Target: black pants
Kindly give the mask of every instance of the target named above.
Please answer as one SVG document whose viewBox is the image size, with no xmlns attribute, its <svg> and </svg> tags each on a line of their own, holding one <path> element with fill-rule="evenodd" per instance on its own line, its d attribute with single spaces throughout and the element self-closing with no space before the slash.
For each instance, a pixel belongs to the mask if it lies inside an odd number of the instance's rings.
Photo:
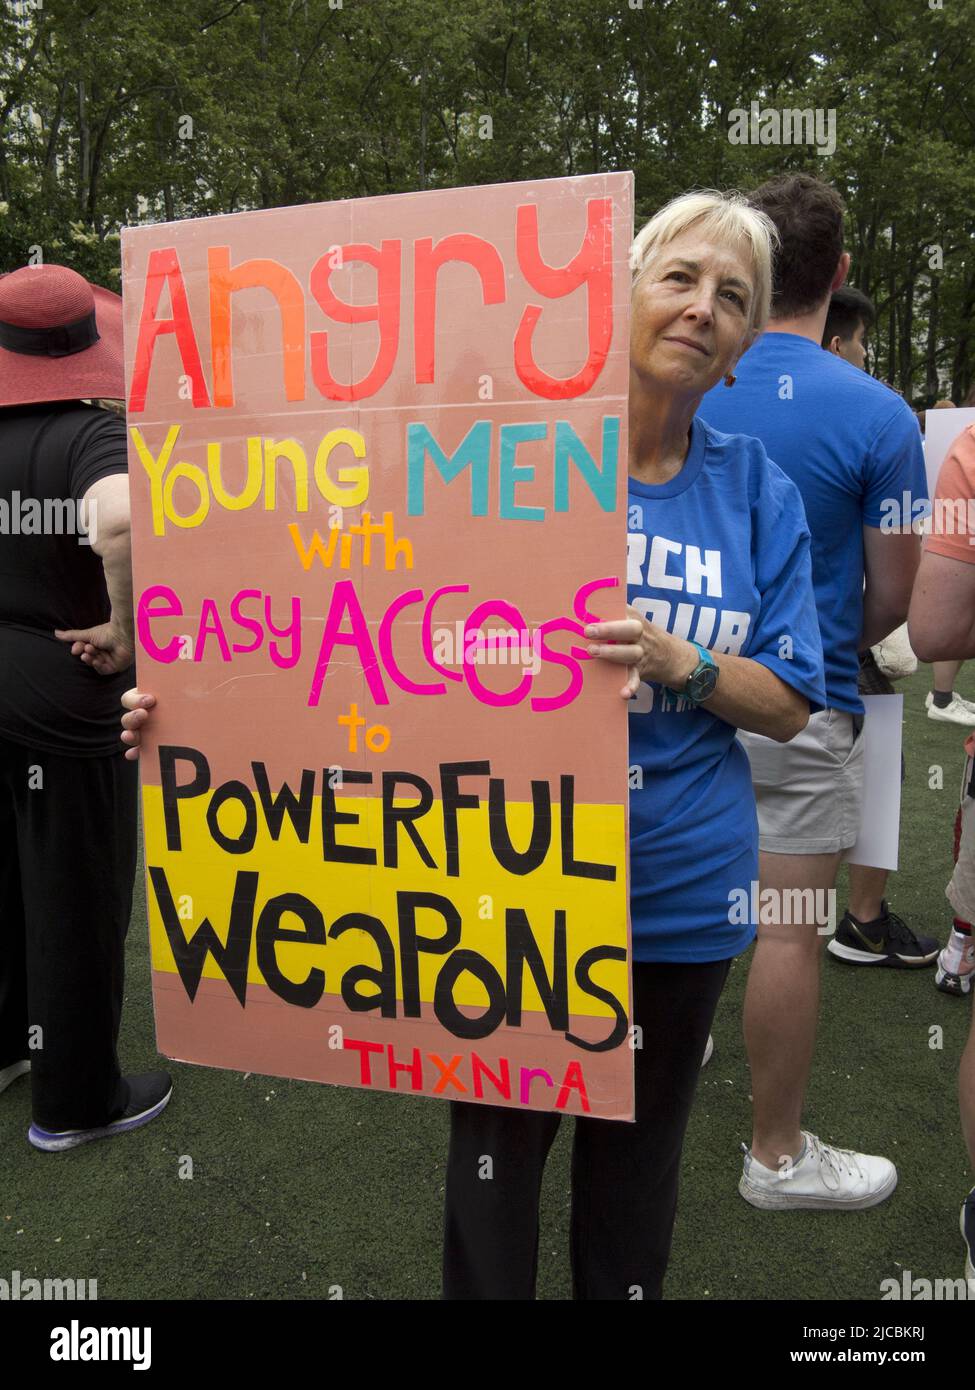
<svg viewBox="0 0 975 1390">
<path fill-rule="evenodd" d="M 33 1118 L 42 1127 L 55 1130 L 94 1127 L 119 1115 L 127 1102 L 127 1089 L 121 1079 L 116 1050 L 123 994 L 124 941 L 130 917 L 137 848 L 137 766 L 121 756 L 80 758 L 40 752 L 0 739 L 0 1068 L 23 1058 L 30 1058 Z"/>
<path fill-rule="evenodd" d="M 642 1029 L 642 1046 L 635 1049 L 635 1123 L 576 1118 L 572 1158 L 571 1256 L 574 1298 L 588 1300 L 659 1299 L 669 1255 L 676 1207 L 681 1150 L 711 1023 L 730 965 L 728 960 L 705 965 L 634 964 L 634 1023 Z M 537 1267 L 539 1198 L 544 1166 L 560 1122 L 560 1114 L 453 1102 L 447 1171 L 444 1260 L 445 1299 L 525 1300 L 534 1298 Z M 492 1159 L 487 1178 L 484 1157 Z"/>
</svg>

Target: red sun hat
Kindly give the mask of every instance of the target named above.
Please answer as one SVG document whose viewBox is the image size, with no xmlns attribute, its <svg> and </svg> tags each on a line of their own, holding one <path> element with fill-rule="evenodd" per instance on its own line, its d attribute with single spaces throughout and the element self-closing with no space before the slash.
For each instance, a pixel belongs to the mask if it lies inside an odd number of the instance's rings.
<svg viewBox="0 0 975 1390">
<path fill-rule="evenodd" d="M 125 398 L 121 296 L 89 283 L 84 277 L 68 267 L 53 264 L 23 267 L 0 278 L 0 407 L 75 399 L 121 399 Z"/>
</svg>

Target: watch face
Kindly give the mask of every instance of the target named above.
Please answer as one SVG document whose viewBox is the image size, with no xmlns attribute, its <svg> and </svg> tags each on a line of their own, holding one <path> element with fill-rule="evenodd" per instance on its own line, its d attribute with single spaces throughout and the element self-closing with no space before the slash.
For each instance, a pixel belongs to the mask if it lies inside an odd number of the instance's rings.
<svg viewBox="0 0 975 1390">
<path fill-rule="evenodd" d="M 718 676 L 718 669 L 716 665 L 702 663 L 687 682 L 686 693 L 694 702 L 700 702 L 708 698 L 715 688 Z"/>
</svg>

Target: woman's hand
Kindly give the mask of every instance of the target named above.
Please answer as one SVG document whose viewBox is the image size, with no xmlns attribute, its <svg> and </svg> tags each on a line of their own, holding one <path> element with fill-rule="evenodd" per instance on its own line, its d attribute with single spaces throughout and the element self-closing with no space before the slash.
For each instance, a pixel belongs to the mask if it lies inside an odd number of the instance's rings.
<svg viewBox="0 0 975 1390">
<path fill-rule="evenodd" d="M 55 635 L 59 640 L 72 643 L 71 654 L 93 668 L 98 674 L 108 676 L 126 670 L 134 661 L 134 647 L 131 637 L 110 621 L 87 629 L 55 630 Z"/>
<path fill-rule="evenodd" d="M 676 637 L 650 622 L 633 607 L 628 605 L 626 619 L 588 624 L 584 629 L 584 636 L 590 640 L 588 650 L 591 655 L 628 667 L 626 683 L 620 693 L 627 700 L 636 694 L 642 680 L 651 680 L 680 691 L 700 661 L 697 651 L 691 642 Z"/>
<path fill-rule="evenodd" d="M 133 688 L 125 692 L 122 697 L 122 704 L 128 712 L 121 717 L 122 730 L 121 741 L 128 747 L 124 755 L 127 760 L 138 760 L 141 741 L 141 732 L 150 717 L 150 712 L 157 702 L 155 697 Z"/>
</svg>

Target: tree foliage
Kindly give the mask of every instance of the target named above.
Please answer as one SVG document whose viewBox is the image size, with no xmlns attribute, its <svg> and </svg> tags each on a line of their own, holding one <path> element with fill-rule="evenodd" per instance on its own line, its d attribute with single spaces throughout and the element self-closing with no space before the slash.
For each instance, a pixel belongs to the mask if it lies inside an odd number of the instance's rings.
<svg viewBox="0 0 975 1390">
<path fill-rule="evenodd" d="M 122 224 L 382 193 L 633 168 L 639 218 L 690 187 L 751 187 L 781 169 L 808 169 L 836 182 L 847 202 L 853 281 L 878 303 L 873 369 L 917 400 L 964 394 L 975 378 L 975 233 L 975 0 L 674 0 L 165 0 L 21 0 L 0 12 L 0 263 L 5 270 L 41 257 L 71 265 L 104 284 L 119 283 L 118 231 Z M 829 156 L 808 145 L 731 144 L 730 113 L 758 106 L 835 111 L 837 142 Z"/>
</svg>

